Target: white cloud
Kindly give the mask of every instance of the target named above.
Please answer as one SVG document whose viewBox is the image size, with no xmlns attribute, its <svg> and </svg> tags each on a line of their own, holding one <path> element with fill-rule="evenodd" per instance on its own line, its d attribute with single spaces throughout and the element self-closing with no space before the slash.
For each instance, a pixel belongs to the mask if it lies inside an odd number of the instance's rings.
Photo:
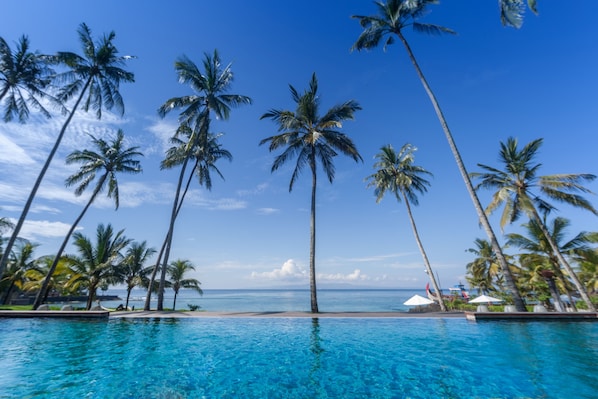
<svg viewBox="0 0 598 399">
<path fill-rule="evenodd" d="M 251 279 L 281 280 L 290 281 L 288 280 L 299 281 L 304 280 L 308 275 L 306 270 L 301 267 L 297 265 L 293 259 L 288 259 L 279 269 L 275 269 L 269 272 L 251 272 Z"/>
<path fill-rule="evenodd" d="M 360 269 L 355 269 L 352 273 L 346 274 L 337 273 L 335 274 L 318 274 L 316 278 L 320 281 L 339 282 L 348 282 L 365 281 L 371 279 L 366 275 L 361 273 Z"/>
<path fill-rule="evenodd" d="M 60 222 L 52 222 L 43 220 L 41 221 L 25 221 L 18 236 L 31 240 L 34 240 L 38 237 L 65 237 L 72 225 Z M 11 223 L 17 224 L 17 219 L 11 219 Z M 76 230 L 83 229 L 78 227 Z"/>
</svg>

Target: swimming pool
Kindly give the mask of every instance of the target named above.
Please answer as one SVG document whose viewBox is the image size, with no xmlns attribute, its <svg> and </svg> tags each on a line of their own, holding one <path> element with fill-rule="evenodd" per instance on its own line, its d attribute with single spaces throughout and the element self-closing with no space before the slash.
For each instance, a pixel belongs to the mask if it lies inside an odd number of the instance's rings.
<svg viewBox="0 0 598 399">
<path fill-rule="evenodd" d="M 199 318 L 195 319 L 120 319 L 105 321 L 85 321 L 42 319 L 0 319 L 0 398 L 313 398 L 594 398 L 598 389 L 598 380 L 595 373 L 598 356 L 598 323 L 534 322 L 469 322 L 463 319 L 295 318 Z"/>
</svg>

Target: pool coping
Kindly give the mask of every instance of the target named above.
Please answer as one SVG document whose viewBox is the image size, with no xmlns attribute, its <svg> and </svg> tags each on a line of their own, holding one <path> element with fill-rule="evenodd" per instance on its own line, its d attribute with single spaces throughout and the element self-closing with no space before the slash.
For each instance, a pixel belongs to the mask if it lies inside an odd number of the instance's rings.
<svg viewBox="0 0 598 399">
<path fill-rule="evenodd" d="M 65 310 L 55 311 L 42 311 L 38 310 L 24 311 L 0 310 L 0 318 L 67 318 L 74 319 L 72 318 L 81 319 L 106 319 L 110 316 L 110 311 L 69 311 Z"/>
<path fill-rule="evenodd" d="M 471 321 L 494 320 L 532 321 L 598 321 L 598 312 L 586 312 L 582 311 L 578 312 L 475 312 L 467 311 L 464 312 L 466 319 Z"/>
</svg>

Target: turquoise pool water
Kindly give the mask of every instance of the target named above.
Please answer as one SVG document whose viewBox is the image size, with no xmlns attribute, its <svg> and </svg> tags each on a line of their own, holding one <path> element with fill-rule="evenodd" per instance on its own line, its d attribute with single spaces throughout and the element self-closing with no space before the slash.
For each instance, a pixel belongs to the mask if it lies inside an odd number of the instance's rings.
<svg viewBox="0 0 598 399">
<path fill-rule="evenodd" d="M 471 322 L 461 319 L 424 319 L 326 318 L 322 319 L 286 318 L 202 318 L 198 319 L 121 319 L 106 321 L 84 321 L 40 319 L 0 319 L 0 398 L 386 398 L 595 398 L 598 391 L 596 368 L 598 356 L 598 323 Z"/>
</svg>

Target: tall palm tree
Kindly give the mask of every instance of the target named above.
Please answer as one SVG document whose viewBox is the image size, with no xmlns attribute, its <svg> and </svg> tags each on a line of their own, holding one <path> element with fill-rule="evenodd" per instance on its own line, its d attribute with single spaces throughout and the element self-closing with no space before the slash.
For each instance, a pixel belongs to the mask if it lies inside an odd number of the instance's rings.
<svg viewBox="0 0 598 399">
<path fill-rule="evenodd" d="M 233 75 L 230 63 L 223 68 L 218 52 L 214 50 L 213 55 L 205 54 L 203 63 L 204 73 L 188 57 L 182 56 L 174 64 L 179 78 L 179 82 L 187 84 L 192 88 L 193 94 L 169 99 L 157 111 L 162 118 L 175 109 L 180 111 L 178 120 L 180 125 L 177 131 L 190 133 L 185 150 L 185 156 L 182 164 L 172 209 L 168 231 L 165 239 L 167 242 L 163 257 L 159 257 L 155 267 L 156 271 L 161 265 L 161 273 L 157 309 L 163 311 L 163 299 L 167 268 L 175 222 L 180 206 L 180 192 L 187 164 L 193 155 L 193 148 L 205 146 L 209 139 L 210 116 L 213 112 L 217 119 L 228 120 L 231 108 L 244 104 L 251 104 L 251 99 L 246 96 L 228 93 L 233 80 Z M 150 287 L 146 301 L 146 309 L 149 305 Z"/>
<path fill-rule="evenodd" d="M 92 143 L 97 152 L 90 150 L 75 151 L 68 155 L 66 159 L 67 164 L 82 163 L 82 167 L 65 181 L 68 188 L 76 184 L 75 195 L 80 196 L 94 180 L 98 174 L 102 173 L 99 177 L 92 193 L 84 208 L 71 226 L 58 251 L 53 264 L 46 279 L 49 283 L 51 275 L 54 271 L 75 229 L 99 194 L 108 186 L 107 197 L 114 199 L 116 210 L 119 206 L 119 196 L 118 181 L 116 177 L 116 173 L 141 173 L 140 163 L 135 157 L 144 155 L 137 151 L 138 147 L 124 148 L 124 132 L 119 129 L 116 137 L 109 143 L 103 139 L 99 139 L 91 135 Z M 40 305 L 47 295 L 47 283 L 44 283 L 36 298 L 33 306 L 34 310 Z"/>
<path fill-rule="evenodd" d="M 137 286 L 144 286 L 148 274 L 152 270 L 144 265 L 150 257 L 157 252 L 154 248 L 148 248 L 146 241 L 139 243 L 134 241 L 128 248 L 126 252 L 125 258 L 118 269 L 119 278 L 117 278 L 127 286 L 127 294 L 125 308 L 127 310 L 132 289 Z"/>
<path fill-rule="evenodd" d="M 274 172 L 292 158 L 297 156 L 297 161 L 289 185 L 290 193 L 300 173 L 307 165 L 310 169 L 312 178 L 310 232 L 310 277 L 311 309 L 312 313 L 318 313 L 315 266 L 316 214 L 317 163 L 320 163 L 330 183 L 334 181 L 335 171 L 333 159 L 339 152 L 350 157 L 357 162 L 362 159 L 353 142 L 349 137 L 339 131 L 344 120 L 352 120 L 355 112 L 362 109 L 356 101 L 350 100 L 334 106 L 320 117 L 319 111 L 320 99 L 318 95 L 318 81 L 314 72 L 307 90 L 301 95 L 293 86 L 289 85 L 292 97 L 296 105 L 295 111 L 277 109 L 273 109 L 262 115 L 260 119 L 268 118 L 274 121 L 278 126 L 278 131 L 282 133 L 261 140 L 260 145 L 269 143 L 269 152 L 285 147 L 282 153 L 275 158 L 271 171 Z"/>
<path fill-rule="evenodd" d="M 110 279 L 116 268 L 123 259 L 121 251 L 129 245 L 132 240 L 124 237 L 124 230 L 121 230 L 115 234 L 111 225 L 105 226 L 101 224 L 97 227 L 96 238 L 96 244 L 92 243 L 90 239 L 78 232 L 73 235 L 74 240 L 74 244 L 79 252 L 79 256 L 72 256 L 68 255 L 65 257 L 73 273 L 70 279 L 66 284 L 68 288 L 75 289 L 85 288 L 88 293 L 86 308 L 89 311 L 96 296 L 97 288 Z"/>
<path fill-rule="evenodd" d="M 440 123 L 476 211 L 481 225 L 485 231 L 495 252 L 504 274 L 507 286 L 515 304 L 517 311 L 524 312 L 526 308 L 511 273 L 506 259 L 476 193 L 443 113 L 438 102 L 425 77 L 403 33 L 403 29 L 410 26 L 417 32 L 432 34 L 454 34 L 453 29 L 417 21 L 426 14 L 428 5 L 437 4 L 437 0 L 389 0 L 385 3 L 376 1 L 379 15 L 375 16 L 354 16 L 364 29 L 352 47 L 352 50 L 370 49 L 377 47 L 383 37 L 388 36 L 385 41 L 384 48 L 395 42 L 394 36 L 398 37 L 404 46 L 420 80 L 432 104 Z"/>
<path fill-rule="evenodd" d="M 594 214 L 598 215 L 598 211 L 584 198 L 577 193 L 591 193 L 582 183 L 594 180 L 596 176 L 589 174 L 565 174 L 538 176 L 538 170 L 542 164 L 534 164 L 535 158 L 543 140 L 538 138 L 529 143 L 519 150 L 517 139 L 510 137 L 506 143 L 500 142 L 499 160 L 504 165 L 504 170 L 481 164 L 477 165 L 486 172 L 470 174 L 474 178 L 479 178 L 480 182 L 476 188 L 484 188 L 496 190 L 486 210 L 488 215 L 504 204 L 504 207 L 500 221 L 501 229 L 505 224 L 514 222 L 523 214 L 527 215 L 531 221 L 535 222 L 549 244 L 551 249 L 561 265 L 566 271 L 582 298 L 588 305 L 589 309 L 596 311 L 589 297 L 585 288 L 559 249 L 558 245 L 548 230 L 539 212 L 545 215 L 555 208 L 541 197 L 541 194 L 553 200 L 588 210 Z M 540 193 L 534 193 L 535 188 Z"/>
<path fill-rule="evenodd" d="M 177 296 L 181 288 L 192 289 L 196 291 L 203 296 L 203 292 L 200 286 L 201 283 L 196 279 L 190 278 L 185 278 L 185 275 L 190 271 L 196 270 L 192 263 L 188 260 L 177 259 L 171 263 L 168 269 L 171 285 L 174 291 L 173 312 L 175 309 Z"/>
<path fill-rule="evenodd" d="M 25 281 L 25 275 L 28 270 L 34 267 L 36 261 L 33 257 L 35 248 L 40 245 L 25 241 L 18 245 L 17 244 L 17 249 L 12 256 L 5 273 L 0 280 L 0 283 L 5 283 L 8 285 L 2 303 L 7 305 L 14 288 L 23 289 Z"/>
<path fill-rule="evenodd" d="M 467 274 L 466 278 L 468 282 L 473 288 L 477 288 L 482 294 L 487 294 L 492 291 L 496 291 L 495 284 L 500 274 L 500 267 L 497 261 L 496 256 L 488 240 L 477 238 L 474 242 L 476 247 L 466 250 L 477 257 L 471 262 L 466 265 Z"/>
<path fill-rule="evenodd" d="M 411 204 L 418 205 L 417 193 L 424 194 L 431 183 L 423 176 L 432 174 L 420 166 L 414 165 L 416 147 L 406 143 L 397 153 L 391 145 L 382 146 L 381 150 L 375 157 L 377 161 L 374 165 L 376 172 L 368 177 L 369 182 L 368 187 L 375 187 L 376 202 L 380 202 L 387 191 L 393 193 L 398 202 L 404 201 L 412 229 L 429 277 L 437 294 L 437 298 L 442 311 L 448 311 L 442 296 L 442 292 L 434 274 L 427 255 L 420 238 L 412 213 Z"/>
<path fill-rule="evenodd" d="M 523 17 L 525 10 L 524 0 L 499 0 L 499 5 L 501 21 L 503 25 L 512 27 L 516 28 L 520 28 L 523 23 Z M 527 6 L 534 14 L 538 14 L 537 5 L 537 0 L 527 0 Z"/>
<path fill-rule="evenodd" d="M 64 64 L 68 70 L 56 76 L 58 84 L 65 83 L 59 90 L 57 98 L 62 102 L 66 102 L 77 96 L 75 101 L 34 184 L 7 246 L 5 253 L 0 260 L 0 276 L 6 266 L 7 256 L 19 234 L 43 178 L 61 142 L 67 128 L 80 105 L 84 111 L 88 111 L 90 107 L 96 111 L 96 117 L 101 118 L 103 106 L 109 110 L 115 108 L 123 115 L 124 111 L 124 103 L 119 91 L 120 82 L 134 82 L 134 74 L 119 67 L 132 56 L 119 56 L 117 48 L 113 44 L 115 33 L 113 32 L 94 43 L 90 29 L 84 23 L 79 26 L 78 32 L 84 56 L 69 52 L 60 52 L 53 58 L 54 62 Z"/>
<path fill-rule="evenodd" d="M 59 101 L 45 91 L 50 83 L 53 72 L 47 63 L 47 58 L 36 52 L 31 52 L 28 36 L 20 36 L 14 54 L 4 39 L 0 36 L 0 104 L 4 99 L 5 105 L 3 120 L 8 123 L 16 117 L 23 124 L 28 118 L 30 113 L 28 103 L 39 111 L 46 117 L 51 117 L 50 113 L 39 100 L 44 98 L 49 99 L 54 105 L 60 105 Z"/>
</svg>

